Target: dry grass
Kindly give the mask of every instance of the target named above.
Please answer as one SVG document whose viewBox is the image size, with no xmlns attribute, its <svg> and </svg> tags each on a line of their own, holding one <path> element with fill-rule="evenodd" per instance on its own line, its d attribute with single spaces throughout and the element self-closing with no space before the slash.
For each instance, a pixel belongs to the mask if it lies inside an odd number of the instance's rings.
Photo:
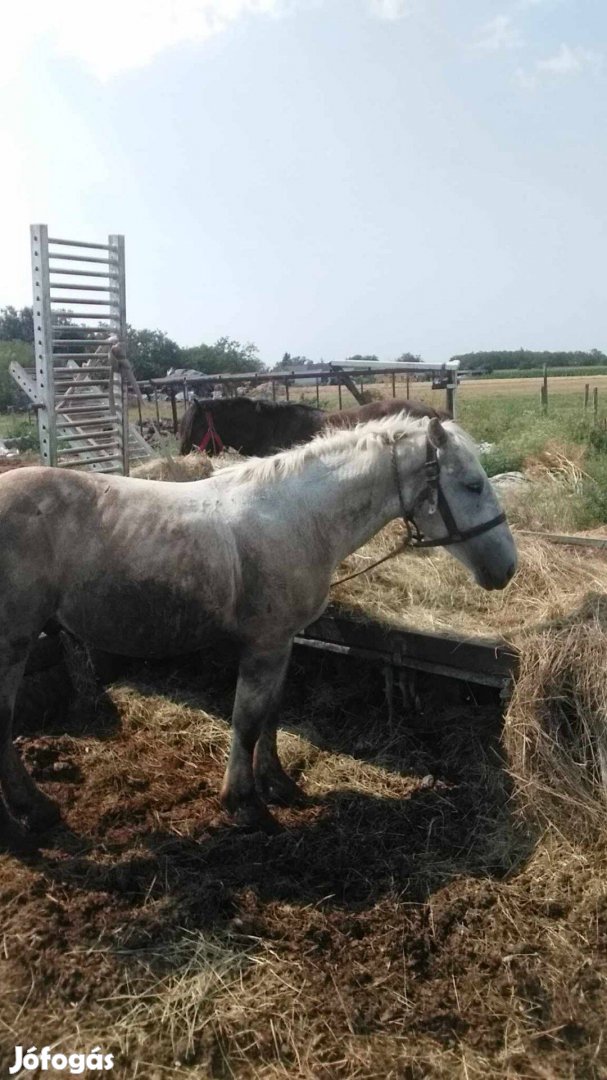
<svg viewBox="0 0 607 1080">
<path fill-rule="evenodd" d="M 607 595 L 603 591 L 588 595 L 580 608 L 558 624 L 527 638 L 505 728 L 505 741 L 511 766 L 523 796 L 526 811 L 558 827 L 579 841 L 587 832 L 605 835 L 607 812 Z"/>
<path fill-rule="evenodd" d="M 180 482 L 185 482 L 202 479 L 210 476 L 213 470 L 213 464 L 208 455 L 194 451 L 185 456 L 176 457 L 168 454 L 145 461 L 131 471 L 131 476 L 141 479 Z"/>
<path fill-rule="evenodd" d="M 571 842 L 544 820 L 541 840 L 513 815 L 511 784 L 498 751 L 499 709 L 494 704 L 466 702 L 451 688 L 427 684 L 425 717 L 388 721 L 372 677 L 353 680 L 350 667 L 295 667 L 288 691 L 281 755 L 312 797 L 307 809 L 279 812 L 284 831 L 272 839 L 226 829 L 215 797 L 227 754 L 232 675 L 225 671 L 115 684 L 102 711 L 107 724 L 95 735 L 86 724 L 64 734 L 27 742 L 29 767 L 69 768 L 80 781 L 51 783 L 71 827 L 30 866 L 0 858 L 3 940 L 0 965 L 5 1061 L 16 1042 L 77 1050 L 99 1045 L 116 1055 L 115 1077 L 154 1080 L 364 1078 L 465 1080 L 488 1077 L 601 1077 L 607 1063 L 601 1036 L 607 975 L 606 846 L 586 833 Z"/>
<path fill-rule="evenodd" d="M 579 607 L 589 592 L 607 590 L 607 558 L 604 552 L 570 547 L 557 547 L 540 538 L 520 535 L 517 539 L 519 569 L 512 583 L 502 592 L 486 592 L 478 588 L 467 570 L 444 551 L 407 552 L 334 590 L 334 602 L 363 619 L 376 619 L 396 625 L 434 631 L 452 631 L 477 637 L 505 638 L 516 642 L 534 632 L 543 624 L 566 615 Z M 401 534 L 401 527 L 395 522 L 344 562 L 338 574 L 356 571 L 385 554 L 394 546 Z"/>
</svg>

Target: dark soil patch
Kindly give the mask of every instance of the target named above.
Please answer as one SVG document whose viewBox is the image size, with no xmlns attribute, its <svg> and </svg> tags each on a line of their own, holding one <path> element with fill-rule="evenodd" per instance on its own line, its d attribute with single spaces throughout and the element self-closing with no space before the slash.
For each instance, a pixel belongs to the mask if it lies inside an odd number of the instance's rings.
<svg viewBox="0 0 607 1080">
<path fill-rule="evenodd" d="M 3 992 L 3 1067 L 13 1064 L 13 1046 L 57 1044 L 75 1053 L 98 1045 L 117 1056 L 113 1077 L 259 1077 L 599 1077 L 607 1075 L 602 1038 L 607 967 L 607 890 L 602 886 L 603 853 L 561 847 L 557 837 L 534 837 L 513 818 L 512 791 L 499 750 L 500 702 L 434 681 L 419 686 L 425 715 L 387 720 L 380 677 L 366 671 L 354 683 L 350 667 L 316 659 L 295 664 L 286 704 L 286 726 L 298 720 L 306 740 L 286 739 L 285 757 L 312 797 L 304 809 L 276 811 L 284 830 L 275 837 L 239 832 L 225 823 L 217 797 L 223 770 L 234 671 L 210 661 L 203 679 L 194 667 L 158 666 L 115 688 L 92 709 L 81 702 L 44 732 L 26 726 L 19 742 L 30 771 L 61 804 L 65 824 L 47 837 L 40 854 L 22 861 L 0 857 L 0 893 L 4 938 L 0 969 Z"/>
</svg>

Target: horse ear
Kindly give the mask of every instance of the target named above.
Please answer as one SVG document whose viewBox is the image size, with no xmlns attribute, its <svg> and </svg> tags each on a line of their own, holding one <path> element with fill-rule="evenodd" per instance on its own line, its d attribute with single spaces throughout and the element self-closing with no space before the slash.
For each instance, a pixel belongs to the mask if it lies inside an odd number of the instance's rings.
<svg viewBox="0 0 607 1080">
<path fill-rule="evenodd" d="M 447 444 L 448 436 L 440 421 L 436 416 L 430 419 L 428 426 L 428 437 L 433 446 L 437 449 L 443 449 Z"/>
</svg>

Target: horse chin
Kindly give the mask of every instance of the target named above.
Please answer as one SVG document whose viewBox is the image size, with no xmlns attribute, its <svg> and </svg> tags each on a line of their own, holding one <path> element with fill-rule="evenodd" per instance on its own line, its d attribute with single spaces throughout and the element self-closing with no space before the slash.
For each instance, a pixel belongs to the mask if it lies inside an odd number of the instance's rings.
<svg viewBox="0 0 607 1080">
<path fill-rule="evenodd" d="M 501 591 L 508 585 L 514 573 L 515 567 L 513 565 L 504 572 L 497 575 L 484 567 L 473 570 L 475 580 L 478 585 L 487 591 Z"/>
</svg>

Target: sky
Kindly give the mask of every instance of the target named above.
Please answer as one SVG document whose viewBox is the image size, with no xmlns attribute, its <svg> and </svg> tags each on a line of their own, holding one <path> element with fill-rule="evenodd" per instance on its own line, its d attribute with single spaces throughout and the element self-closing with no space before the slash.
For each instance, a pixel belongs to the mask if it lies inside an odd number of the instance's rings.
<svg viewBox="0 0 607 1080">
<path fill-rule="evenodd" d="M 271 366 L 286 352 L 326 360 L 371 352 L 388 361 L 408 350 L 436 363 L 460 353 L 488 349 L 607 349 L 606 257 L 607 97 L 607 4 L 600 0 L 108 0 L 95 8 L 78 0 L 21 0 L 0 16 L 1 207 L 0 306 L 31 304 L 29 224 L 48 223 L 51 235 L 102 242 L 109 233 L 126 234 L 128 322 L 164 332 L 186 347 L 224 336 L 258 345 L 261 358 Z"/>
</svg>

